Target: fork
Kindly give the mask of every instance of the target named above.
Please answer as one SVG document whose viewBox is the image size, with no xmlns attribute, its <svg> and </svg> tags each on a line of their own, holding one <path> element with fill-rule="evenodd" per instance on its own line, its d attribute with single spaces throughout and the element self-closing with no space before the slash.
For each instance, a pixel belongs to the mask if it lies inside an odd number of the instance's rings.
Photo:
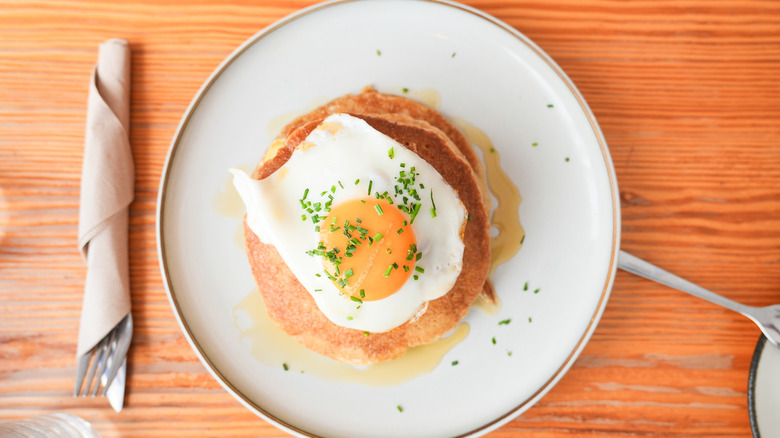
<svg viewBox="0 0 780 438">
<path fill-rule="evenodd" d="M 764 307 L 756 307 L 744 305 L 714 293 L 664 270 L 621 250 L 618 259 L 618 267 L 626 271 L 634 274 L 695 296 L 737 312 L 749 318 L 758 326 L 769 341 L 776 346 L 780 348 L 780 305 L 772 305 Z"/>
<path fill-rule="evenodd" d="M 91 396 L 97 396 L 102 382 L 103 388 L 100 396 L 105 396 L 106 392 L 116 376 L 129 348 L 132 334 L 132 318 L 129 313 L 92 349 L 79 358 L 78 362 L 76 380 L 73 397 L 89 395 L 94 379 L 95 383 Z M 86 380 L 86 385 L 83 394 L 81 394 L 82 383 Z"/>
</svg>

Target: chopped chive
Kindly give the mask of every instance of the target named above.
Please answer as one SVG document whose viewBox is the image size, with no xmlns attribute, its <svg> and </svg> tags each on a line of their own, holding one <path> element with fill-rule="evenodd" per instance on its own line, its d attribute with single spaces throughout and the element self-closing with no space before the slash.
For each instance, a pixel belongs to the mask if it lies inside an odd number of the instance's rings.
<svg viewBox="0 0 780 438">
<path fill-rule="evenodd" d="M 364 289 L 360 289 L 359 293 L 361 298 L 365 298 L 365 291 Z"/>
<path fill-rule="evenodd" d="M 419 278 L 419 276 L 417 275 L 413 275 L 413 279 L 416 280 L 420 279 Z"/>
<path fill-rule="evenodd" d="M 420 273 L 424 273 L 424 268 L 423 268 L 419 266 L 415 266 L 415 271 L 419 272 Z"/>
<path fill-rule="evenodd" d="M 309 190 L 307 187 L 304 191 L 304 192 L 303 196 L 301 200 L 305 200 L 306 199 L 309 192 Z"/>
<path fill-rule="evenodd" d="M 357 178 L 354 184 L 357 185 L 358 185 L 360 181 L 359 177 L 358 180 Z"/>
<path fill-rule="evenodd" d="M 389 265 L 386 270 L 384 274 L 385 277 L 388 277 L 390 274 L 393 268 L 392 265 Z"/>
<path fill-rule="evenodd" d="M 528 289 L 528 282 L 525 282 L 523 289 L 523 291 L 527 291 Z"/>
<path fill-rule="evenodd" d="M 405 87 L 403 89 L 402 87 L 402 92 L 404 93 L 408 93 L 409 89 Z"/>
<path fill-rule="evenodd" d="M 375 204 L 374 208 L 378 215 L 383 215 L 383 211 L 380 205 L 379 204 Z"/>
<path fill-rule="evenodd" d="M 363 301 L 359 298 L 351 295 L 350 298 L 351 300 L 355 302 L 362 303 Z"/>
<path fill-rule="evenodd" d="M 452 361 L 451 364 L 453 366 L 454 366 L 458 365 L 459 361 L 455 360 L 456 361 Z"/>
<path fill-rule="evenodd" d="M 496 339 L 494 336 L 491 341 L 494 346 L 496 343 Z"/>
<path fill-rule="evenodd" d="M 538 142 L 533 142 L 535 143 L 532 143 L 533 148 L 534 147 L 538 146 Z"/>
<path fill-rule="evenodd" d="M 283 363 L 282 366 L 285 371 L 288 371 L 289 369 L 289 368 L 287 363 Z"/>
<path fill-rule="evenodd" d="M 497 324 L 502 325 L 506 325 L 510 323 L 511 321 L 511 319 L 506 319 L 501 321 Z"/>
<path fill-rule="evenodd" d="M 354 274 L 353 269 L 351 268 L 344 273 L 345 278 L 349 278 L 353 276 Z"/>
<path fill-rule="evenodd" d="M 548 108 L 552 108 L 555 106 L 552 104 L 548 104 L 547 106 Z"/>
<path fill-rule="evenodd" d="M 354 319 L 352 316 L 347 316 L 346 319 L 350 321 Z"/>
<path fill-rule="evenodd" d="M 403 228 L 399 228 L 397 232 L 398 235 L 399 233 L 399 235 L 403 233 L 404 231 L 404 229 Z"/>
<path fill-rule="evenodd" d="M 364 331 L 363 334 L 364 332 L 364 336 L 369 337 L 370 335 L 368 331 Z"/>
<path fill-rule="evenodd" d="M 368 190 L 368 194 L 370 197 L 372 188 L 373 181 L 371 180 L 369 181 Z"/>
<path fill-rule="evenodd" d="M 392 252 L 390 248 L 387 248 L 386 251 L 387 254 L 392 254 Z"/>
<path fill-rule="evenodd" d="M 394 157 L 394 148 L 392 147 L 388 150 L 387 154 L 388 153 L 389 158 L 393 159 Z"/>
<path fill-rule="evenodd" d="M 315 292 L 320 292 L 323 290 L 321 289 L 314 289 Z"/>
<path fill-rule="evenodd" d="M 305 214 L 302 214 L 301 217 L 302 221 L 306 221 L 307 217 Z"/>
<path fill-rule="evenodd" d="M 373 236 L 373 240 L 376 241 L 381 240 L 383 236 L 382 234 L 378 232 Z"/>
<path fill-rule="evenodd" d="M 344 187 L 341 181 L 338 181 L 339 186 L 343 189 Z"/>
<path fill-rule="evenodd" d="M 538 294 L 539 293 L 540 289 L 535 289 L 533 293 L 536 294 Z"/>
<path fill-rule="evenodd" d="M 532 323 L 532 317 L 529 317 L 528 320 L 529 323 Z"/>
<path fill-rule="evenodd" d="M 376 52 L 377 56 L 381 56 L 381 50 L 377 49 Z"/>
<path fill-rule="evenodd" d="M 401 405 L 397 405 L 397 407 L 396 407 L 399 412 L 403 412 L 403 409 Z"/>
</svg>

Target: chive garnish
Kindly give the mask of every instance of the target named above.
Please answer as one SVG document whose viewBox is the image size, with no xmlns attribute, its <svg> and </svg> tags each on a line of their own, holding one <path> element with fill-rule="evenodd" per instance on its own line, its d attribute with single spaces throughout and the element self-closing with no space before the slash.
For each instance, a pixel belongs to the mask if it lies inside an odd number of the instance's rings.
<svg viewBox="0 0 780 438">
<path fill-rule="evenodd" d="M 372 188 L 373 181 L 371 180 L 369 181 L 368 190 L 368 194 L 370 197 Z"/>
<path fill-rule="evenodd" d="M 500 325 L 506 325 L 510 323 L 511 321 L 511 319 L 506 319 L 501 321 L 497 324 Z"/>
<path fill-rule="evenodd" d="M 353 269 L 351 268 L 344 273 L 345 278 L 349 278 L 353 276 L 354 274 Z"/>
<path fill-rule="evenodd" d="M 419 266 L 415 266 L 415 271 L 419 272 L 420 273 L 424 273 L 424 268 L 423 268 Z"/>
<path fill-rule="evenodd" d="M 283 363 L 282 366 L 285 371 L 288 371 L 289 369 L 289 368 L 287 364 L 288 363 Z"/>
<path fill-rule="evenodd" d="M 350 298 L 351 300 L 355 302 L 362 303 L 363 301 L 359 298 L 351 295 Z"/>
<path fill-rule="evenodd" d="M 399 412 L 403 412 L 403 409 L 401 405 L 397 405 L 397 409 Z"/>
<path fill-rule="evenodd" d="M 383 211 L 380 205 L 379 204 L 375 204 L 374 208 L 378 215 L 383 215 Z"/>
<path fill-rule="evenodd" d="M 365 291 L 364 289 L 360 289 L 359 293 L 361 298 L 365 298 Z"/>
<path fill-rule="evenodd" d="M 458 365 L 459 361 L 455 360 L 456 361 L 452 361 L 451 364 L 453 366 L 454 366 Z"/>
<path fill-rule="evenodd" d="M 391 265 L 389 265 L 386 270 L 384 274 L 385 277 L 388 277 L 390 274 L 393 268 L 393 266 Z"/>
<path fill-rule="evenodd" d="M 494 336 L 491 341 L 494 346 L 496 343 L 496 339 Z"/>
<path fill-rule="evenodd" d="M 373 236 L 373 240 L 376 241 L 381 240 L 383 236 L 382 234 L 378 232 Z"/>
<path fill-rule="evenodd" d="M 359 177 L 358 180 L 357 178 L 354 184 L 357 185 L 358 185 L 360 181 Z"/>
<path fill-rule="evenodd" d="M 388 150 L 388 154 L 389 158 L 393 159 L 394 157 L 394 148 L 392 147 Z"/>
</svg>

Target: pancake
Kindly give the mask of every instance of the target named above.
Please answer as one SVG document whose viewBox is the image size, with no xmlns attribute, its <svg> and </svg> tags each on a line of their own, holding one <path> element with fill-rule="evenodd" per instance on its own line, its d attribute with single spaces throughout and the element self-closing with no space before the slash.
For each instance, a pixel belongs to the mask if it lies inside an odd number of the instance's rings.
<svg viewBox="0 0 780 438">
<path fill-rule="evenodd" d="M 385 95 L 368 89 L 362 93 L 339 98 L 294 121 L 283 130 L 276 142 L 256 168 L 253 176 L 260 180 L 272 174 L 290 158 L 292 152 L 321 121 L 330 114 L 345 112 L 362 119 L 375 129 L 401 143 L 433 166 L 456 192 L 469 214 L 469 220 L 465 222 L 462 236 L 464 244 L 463 267 L 452 289 L 443 296 L 428 302 L 419 316 L 388 332 L 370 333 L 338 326 L 329 320 L 317 307 L 314 300 L 298 281 L 273 246 L 264 243 L 245 225 L 246 249 L 253 274 L 271 318 L 277 325 L 307 348 L 336 360 L 359 365 L 367 365 L 396 358 L 402 355 L 408 348 L 432 342 L 451 331 L 469 311 L 471 305 L 483 290 L 490 262 L 490 241 L 487 203 L 484 198 L 483 179 L 469 159 L 470 154 L 479 163 L 476 156 L 464 138 L 460 146 L 452 137 L 463 138 L 442 116 L 433 110 L 404 98 Z"/>
</svg>

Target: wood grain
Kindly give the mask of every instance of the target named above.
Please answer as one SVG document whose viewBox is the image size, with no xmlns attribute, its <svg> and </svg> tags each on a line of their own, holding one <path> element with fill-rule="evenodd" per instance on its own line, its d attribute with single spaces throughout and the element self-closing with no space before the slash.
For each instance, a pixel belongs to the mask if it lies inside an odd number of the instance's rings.
<svg viewBox="0 0 780 438">
<path fill-rule="evenodd" d="M 154 229 L 157 188 L 168 147 L 183 112 L 206 77 L 236 46 L 265 26 L 313 2 L 309 0 L 178 1 L 0 1 L 0 419 L 21 418 L 54 411 L 69 412 L 90 419 L 105 437 L 273 436 L 286 435 L 249 412 L 222 389 L 199 362 L 180 331 L 166 298 L 157 262 Z M 591 106 L 607 139 L 618 176 L 622 210 L 622 246 L 634 254 L 750 306 L 780 303 L 780 42 L 780 3 L 773 1 L 558 1 L 466 0 L 468 4 L 500 18 L 534 40 L 567 72 Z M 592 436 L 749 437 L 746 391 L 749 363 L 759 332 L 748 319 L 620 271 L 600 326 L 578 360 L 557 386 L 528 412 L 490 435 L 496 437 L 551 437 Z M 136 164 L 136 196 L 131 208 L 131 280 L 135 335 L 130 354 L 126 410 L 115 415 L 103 400 L 73 399 L 74 358 L 85 270 L 76 245 L 80 178 L 88 81 L 99 42 L 112 37 L 129 39 L 133 52 L 131 141 Z"/>
</svg>

